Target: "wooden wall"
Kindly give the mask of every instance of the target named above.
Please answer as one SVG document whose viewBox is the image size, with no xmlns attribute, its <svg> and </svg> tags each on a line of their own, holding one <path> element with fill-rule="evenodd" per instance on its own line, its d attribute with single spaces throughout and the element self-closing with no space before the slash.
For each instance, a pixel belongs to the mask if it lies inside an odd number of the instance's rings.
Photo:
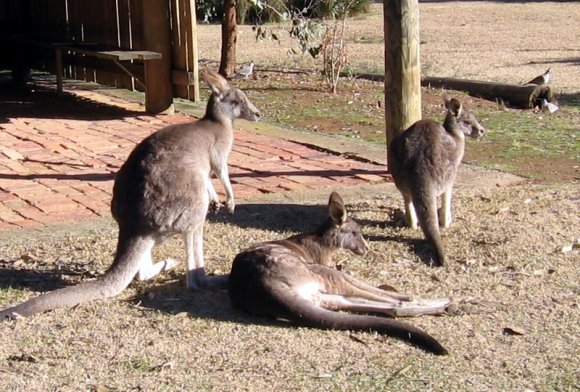
<svg viewBox="0 0 580 392">
<path fill-rule="evenodd" d="M 175 83 L 172 88 L 173 96 L 194 99 L 194 87 L 182 84 L 193 81 L 193 71 L 197 69 L 196 45 L 195 24 L 195 7 L 194 0 L 161 0 L 161 13 L 158 5 L 153 16 L 150 11 L 151 0 L 101 0 L 97 1 L 77 0 L 0 0 L 0 15 L 9 15 L 9 17 L 0 16 L 0 24 L 5 19 L 22 21 L 20 23 L 4 24 L 4 35 L 19 35 L 27 38 L 58 42 L 98 43 L 114 48 L 158 51 L 166 54 L 164 61 L 168 61 Z M 95 82 L 106 85 L 125 88 L 136 88 L 134 81 L 113 63 L 88 57 L 69 56 L 64 58 L 66 77 Z M 37 56 L 32 56 L 33 67 L 54 71 L 54 56 L 50 50 L 37 48 Z M 150 39 L 158 33 L 159 23 L 164 23 L 163 31 L 167 31 L 170 36 L 165 40 Z M 144 73 L 142 64 L 128 64 L 130 70 L 140 76 Z M 158 42 L 167 42 L 168 47 L 159 48 Z"/>
</svg>

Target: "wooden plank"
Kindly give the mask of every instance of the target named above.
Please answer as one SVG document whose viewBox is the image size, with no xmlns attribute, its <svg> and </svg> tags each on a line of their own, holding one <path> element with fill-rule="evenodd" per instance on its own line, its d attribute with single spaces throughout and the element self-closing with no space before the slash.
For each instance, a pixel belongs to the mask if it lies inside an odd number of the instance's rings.
<svg viewBox="0 0 580 392">
<path fill-rule="evenodd" d="M 383 0 L 384 8 L 385 63 L 385 116 L 387 139 L 387 145 L 398 134 L 410 126 L 421 118 L 421 94 L 419 44 L 419 12 L 417 0 Z"/>
<path fill-rule="evenodd" d="M 171 0 L 171 9 L 172 27 L 171 31 L 172 39 L 172 64 L 173 72 L 188 72 L 187 65 L 187 48 L 186 44 L 187 40 L 185 23 L 184 8 L 184 0 Z M 174 96 L 187 99 L 189 98 L 189 90 L 187 87 L 189 81 L 186 83 L 177 83 L 173 86 Z M 176 80 L 183 80 L 178 77 Z"/>
<path fill-rule="evenodd" d="M 147 112 L 151 113 L 170 112 L 174 112 L 173 101 L 173 94 L 171 80 L 171 41 L 169 23 L 169 15 L 168 2 L 165 0 L 147 0 L 147 7 L 142 9 L 142 23 L 145 27 L 143 30 L 143 41 L 144 45 L 143 49 L 161 53 L 163 59 L 149 61 L 145 62 L 146 103 L 145 104 Z"/>
<path fill-rule="evenodd" d="M 200 98 L 199 85 L 199 54 L 198 45 L 197 24 L 196 9 L 195 0 L 189 0 L 190 14 L 190 26 L 191 58 L 191 69 L 193 73 L 193 79 L 194 84 L 193 88 L 190 88 L 190 93 L 192 89 L 194 103 L 195 102 L 199 102 Z"/>
<path fill-rule="evenodd" d="M 66 3 L 63 1 L 43 0 L 30 1 L 29 35 L 33 37 L 41 37 L 48 40 L 61 40 L 67 35 L 66 10 Z"/>
<path fill-rule="evenodd" d="M 99 26 L 96 30 L 98 37 L 96 42 L 106 45 L 118 47 L 117 19 L 116 8 L 116 0 L 100 0 L 100 1 L 90 2 L 93 3 L 98 4 L 100 10 L 99 17 Z M 111 73 L 102 71 L 97 73 L 97 79 L 98 83 L 106 85 L 115 86 L 117 84 L 116 80 L 118 75 Z"/>
<path fill-rule="evenodd" d="M 177 73 L 173 80 L 177 82 L 174 87 L 174 92 L 175 96 L 191 100 L 199 101 L 199 81 L 197 35 L 197 26 L 194 0 L 171 0 L 171 6 L 173 47 L 172 48 L 172 58 L 173 62 L 172 67 Z M 187 77 L 181 76 L 187 74 Z M 188 79 L 191 75 L 192 79 Z"/>
<path fill-rule="evenodd" d="M 67 46 L 69 45 L 63 47 L 65 50 L 79 54 L 111 60 L 121 61 L 138 60 L 142 61 L 147 60 L 155 60 L 163 58 L 160 53 L 149 51 L 137 51 L 115 50 L 108 50 L 104 51 L 81 47 L 75 46 Z"/>
<path fill-rule="evenodd" d="M 83 0 L 68 0 L 68 6 L 69 15 L 68 26 L 68 33 L 71 40 L 78 42 L 82 42 L 83 32 L 82 11 L 82 7 L 81 7 Z M 71 65 L 65 66 L 65 76 L 79 80 L 89 80 L 90 78 L 86 69 L 82 67 Z"/>
<path fill-rule="evenodd" d="M 195 84 L 195 80 L 194 77 L 193 72 L 190 72 L 182 70 L 172 70 L 171 75 L 171 79 L 173 84 L 175 84 L 179 86 L 190 86 Z"/>
<path fill-rule="evenodd" d="M 142 0 L 130 0 L 131 20 L 131 28 L 132 44 L 131 49 L 137 49 L 142 50 L 151 48 L 147 47 L 146 43 L 144 39 L 144 20 L 143 18 L 145 5 L 144 5 Z"/>
<path fill-rule="evenodd" d="M 77 67 L 83 69 L 95 69 L 110 72 L 119 75 L 124 75 L 123 71 L 112 61 L 98 58 L 79 56 L 68 54 L 63 54 L 63 62 L 68 65 Z M 124 63 L 124 66 L 132 73 L 144 81 L 144 63 Z"/>
<path fill-rule="evenodd" d="M 118 14 L 118 24 L 119 46 L 125 48 L 133 49 L 130 30 L 131 26 L 131 17 L 130 0 L 117 0 Z M 134 84 L 133 79 L 127 76 L 125 76 L 121 78 L 120 77 L 118 85 L 119 87 L 128 89 L 132 90 L 134 88 Z"/>
</svg>

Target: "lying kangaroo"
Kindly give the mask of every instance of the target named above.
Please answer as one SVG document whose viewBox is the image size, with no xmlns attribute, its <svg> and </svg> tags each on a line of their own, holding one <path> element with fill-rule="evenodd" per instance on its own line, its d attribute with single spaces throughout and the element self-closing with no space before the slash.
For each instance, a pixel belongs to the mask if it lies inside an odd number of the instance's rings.
<svg viewBox="0 0 580 392">
<path fill-rule="evenodd" d="M 420 120 L 392 140 L 388 150 L 389 169 L 399 190 L 403 195 L 405 206 L 407 223 L 412 229 L 417 229 L 417 218 L 427 240 L 435 250 L 435 265 L 444 265 L 444 253 L 438 225 L 447 228 L 451 222 L 451 195 L 458 167 L 464 156 L 465 142 L 465 135 L 475 138 L 482 137 L 485 131 L 474 115 L 469 111 L 464 109 L 458 99 L 444 99 L 447 112 L 443 126 L 432 120 Z M 439 222 L 437 210 L 437 196 L 442 196 L 442 205 Z"/>
<path fill-rule="evenodd" d="M 289 320 L 304 326 L 331 329 L 374 331 L 402 339 L 438 355 L 447 354 L 446 349 L 427 333 L 403 322 L 369 315 L 355 315 L 336 311 L 340 310 L 379 313 L 396 316 L 407 316 L 442 313 L 449 303 L 449 299 L 414 301 L 408 296 L 375 288 L 329 266 L 333 252 L 340 248 L 351 250 L 355 254 L 364 255 L 369 248 L 356 222 L 350 218 L 339 195 L 333 191 L 329 200 L 329 217 L 313 234 L 301 234 L 282 240 L 259 243 L 241 252 L 235 257 L 229 279 L 229 294 L 233 305 L 251 313 Z"/>
<path fill-rule="evenodd" d="M 119 234 L 116 255 L 112 265 L 106 273 L 93 281 L 43 294 L 22 304 L 0 312 L 0 319 L 28 316 L 60 307 L 71 306 L 98 299 L 115 296 L 125 289 L 136 275 L 141 280 L 146 280 L 178 264 L 173 259 L 153 264 L 151 252 L 154 246 L 172 234 L 183 234 L 185 242 L 188 266 L 187 277 L 187 288 L 194 289 L 220 282 L 216 279 L 212 282 L 205 276 L 203 252 L 203 228 L 210 203 L 219 204 L 219 199 L 209 177 L 214 173 L 224 186 L 227 197 L 226 205 L 229 212 L 233 212 L 235 207 L 234 194 L 229 180 L 227 162 L 233 141 L 233 120 L 239 117 L 256 122 L 260 116 L 259 112 L 242 91 L 232 87 L 217 73 L 207 70 L 202 75 L 212 89 L 204 118 L 195 122 L 168 126 L 149 136 L 136 146 L 115 177 L 111 210 L 119 226 Z"/>
</svg>

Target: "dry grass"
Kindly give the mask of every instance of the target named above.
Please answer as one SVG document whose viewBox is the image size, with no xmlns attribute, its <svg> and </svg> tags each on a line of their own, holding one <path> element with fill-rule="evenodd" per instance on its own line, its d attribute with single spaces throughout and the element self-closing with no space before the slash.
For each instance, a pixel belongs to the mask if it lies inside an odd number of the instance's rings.
<svg viewBox="0 0 580 392">
<path fill-rule="evenodd" d="M 527 2 L 513 3 L 469 2 L 420 3 L 421 62 L 424 75 L 465 78 L 511 83 L 521 83 L 527 81 L 551 67 L 554 74 L 553 88 L 555 93 L 578 93 L 580 88 L 580 74 L 578 70 L 580 54 L 580 31 L 577 19 L 580 9 L 580 3 Z M 348 26 L 349 36 L 348 50 L 352 68 L 359 72 L 383 70 L 384 54 L 382 23 L 382 4 L 373 4 L 369 14 L 351 21 Z M 270 25 L 282 42 L 270 41 L 256 42 L 250 26 L 239 26 L 237 62 L 255 61 L 259 67 L 287 65 L 302 68 L 320 68 L 309 56 L 290 56 L 286 53 L 294 45 L 281 25 Z M 219 25 L 199 25 L 200 58 L 219 60 Z"/>
<path fill-rule="evenodd" d="M 578 258 L 579 197 L 577 184 L 494 186 L 495 178 L 488 173 L 479 187 L 458 187 L 454 203 L 454 224 L 443 234 L 449 260 L 447 267 L 436 269 L 425 266 L 417 255 L 425 251 L 421 233 L 396 226 L 391 218 L 402 203 L 392 184 L 340 190 L 371 242 L 372 250 L 364 259 L 341 252 L 336 258 L 345 270 L 373 284 L 389 283 L 402 291 L 426 297 L 453 296 L 456 301 L 468 301 L 465 314 L 409 320 L 435 335 L 452 353 L 447 357 L 435 357 L 396 340 L 372 334 L 355 334 L 294 328 L 247 316 L 231 308 L 225 292 L 188 293 L 184 288 L 184 267 L 153 282 L 133 284 L 120 298 L 39 315 L 28 320 L 0 323 L 0 390 L 5 391 L 193 391 L 319 391 L 563 391 L 579 391 L 580 316 L 578 310 Z M 563 91 L 578 92 L 579 77 L 572 60 L 578 57 L 578 29 L 568 26 L 579 7 L 576 3 L 535 3 L 513 4 L 473 2 L 465 3 L 422 3 L 422 59 L 431 74 L 519 82 L 543 70 L 551 60 L 557 77 L 554 84 Z M 42 234 L 35 232 L 6 233 L 0 236 L 0 309 L 41 291 L 91 278 L 109 267 L 116 242 L 116 227 L 109 220 L 85 226 L 51 228 Z M 236 252 L 257 241 L 283 237 L 312 226 L 312 217 L 323 216 L 328 190 L 313 194 L 295 194 L 282 205 L 277 199 L 255 200 L 253 204 L 241 203 L 234 216 L 213 217 L 207 227 L 205 244 L 208 269 L 226 273 Z M 381 68 L 380 30 L 371 25 L 381 15 L 375 8 L 372 16 L 363 22 L 351 51 L 366 54 L 368 68 Z M 258 64 L 289 64 L 282 44 L 263 43 Z M 174 239 L 155 251 L 157 258 L 182 256 L 184 247 Z M 502 29 L 521 31 L 518 20 L 527 22 L 526 33 L 506 44 Z M 215 38 L 204 41 L 202 57 L 215 58 Z M 543 32 L 564 42 L 555 45 L 535 39 Z M 523 336 L 503 334 L 504 327 L 525 329 Z M 247 32 L 240 35 L 241 49 L 253 41 Z M 496 27 L 497 37 L 484 39 L 490 25 Z M 252 59 L 247 51 L 241 51 L 239 61 Z M 440 53 L 462 54 L 450 60 Z M 217 27 L 202 25 L 201 34 Z M 538 29 L 534 18 L 546 22 Z"/>
<path fill-rule="evenodd" d="M 151 283 L 133 285 L 121 298 L 48 313 L 24 321 L 0 323 L 0 389 L 5 391 L 154 390 L 262 391 L 268 388 L 283 391 L 341 390 L 444 391 L 572 391 L 578 388 L 580 318 L 578 312 L 578 249 L 563 253 L 560 248 L 575 243 L 579 224 L 577 189 L 567 185 L 555 190 L 542 186 L 525 185 L 485 189 L 459 188 L 455 206 L 455 223 L 443 236 L 449 259 L 448 267 L 436 269 L 423 265 L 416 254 L 423 251 L 420 233 L 392 225 L 390 217 L 402 203 L 390 184 L 342 191 L 354 216 L 363 224 L 373 250 L 365 259 L 341 252 L 336 259 L 347 271 L 374 284 L 390 283 L 400 290 L 426 297 L 453 296 L 456 301 L 468 300 L 467 314 L 439 317 L 425 317 L 409 320 L 434 334 L 452 353 L 447 357 L 435 357 L 396 340 L 374 334 L 337 332 L 290 328 L 239 313 L 231 308 L 225 292 L 187 293 L 183 286 L 183 268 Z M 55 265 L 74 266 L 75 272 L 103 271 L 111 261 L 116 231 L 110 223 L 83 230 L 4 241 L 2 264 L 21 269 L 14 282 L 18 288 L 43 289 L 39 277 L 56 285 L 81 279 L 71 272 L 53 273 Z M 271 200 L 241 205 L 234 217 L 213 218 L 205 235 L 209 268 L 225 272 L 236 252 L 255 241 L 282 237 L 312 225 L 306 217 L 322 217 L 324 207 L 298 204 L 279 204 Z M 157 251 L 157 257 L 182 255 L 181 242 L 172 240 Z M 10 279 L 3 274 L 0 308 L 17 299 L 5 288 Z M 504 327 L 525 328 L 522 337 L 503 334 Z M 326 201 L 326 192 L 307 197 L 320 205 Z"/>
</svg>

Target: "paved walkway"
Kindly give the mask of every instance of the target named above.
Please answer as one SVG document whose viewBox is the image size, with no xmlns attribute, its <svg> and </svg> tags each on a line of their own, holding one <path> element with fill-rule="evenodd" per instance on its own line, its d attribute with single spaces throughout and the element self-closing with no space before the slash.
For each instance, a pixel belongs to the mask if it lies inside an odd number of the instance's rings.
<svg viewBox="0 0 580 392">
<path fill-rule="evenodd" d="M 86 220 L 102 216 L 110 216 L 109 207 L 114 175 L 135 145 L 149 134 L 166 125 L 191 121 L 191 117 L 182 114 L 170 115 L 146 115 L 140 105 L 89 90 L 69 90 L 67 94 L 57 96 L 52 89 L 40 87 L 30 92 L 2 88 L 0 94 L 0 230 L 36 227 L 50 224 Z M 237 200 L 244 200 L 260 194 L 305 189 L 335 188 L 388 180 L 385 167 L 322 151 L 300 143 L 270 136 L 265 132 L 257 132 L 241 129 L 238 122 L 234 147 L 229 161 L 231 178 Z M 221 184 L 216 184 L 216 190 L 221 191 Z"/>
</svg>

